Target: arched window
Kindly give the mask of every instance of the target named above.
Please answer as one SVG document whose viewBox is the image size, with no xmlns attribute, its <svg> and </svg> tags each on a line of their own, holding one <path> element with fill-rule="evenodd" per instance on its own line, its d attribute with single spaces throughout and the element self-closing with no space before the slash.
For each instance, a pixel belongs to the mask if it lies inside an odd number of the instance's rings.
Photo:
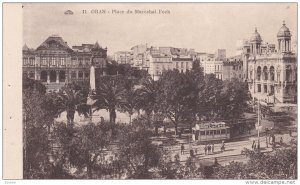
<svg viewBox="0 0 300 185">
<path fill-rule="evenodd" d="M 40 78 L 42 82 L 46 82 L 47 80 L 47 72 L 46 71 L 42 71 L 40 77 Z"/>
<path fill-rule="evenodd" d="M 274 76 L 274 70 L 275 70 L 273 66 L 271 66 L 270 69 L 270 80 L 273 81 L 274 81 L 275 77 L 274 78 L 275 74 Z"/>
<path fill-rule="evenodd" d="M 257 71 L 257 80 L 260 80 L 261 78 L 261 68 L 262 67 L 258 66 Z"/>
<path fill-rule="evenodd" d="M 268 70 L 266 66 L 264 66 L 263 70 L 264 80 L 268 80 Z"/>
</svg>

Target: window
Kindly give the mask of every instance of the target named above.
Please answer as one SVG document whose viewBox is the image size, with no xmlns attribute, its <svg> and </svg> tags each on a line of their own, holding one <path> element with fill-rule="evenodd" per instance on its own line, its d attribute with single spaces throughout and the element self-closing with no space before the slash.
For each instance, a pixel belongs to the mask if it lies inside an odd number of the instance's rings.
<svg viewBox="0 0 300 185">
<path fill-rule="evenodd" d="M 226 134 L 226 130 L 224 129 L 222 129 L 221 132 L 221 134 Z"/>
<path fill-rule="evenodd" d="M 270 80 L 274 81 L 275 77 L 274 72 L 274 67 L 272 65 L 270 68 Z"/>
<path fill-rule="evenodd" d="M 76 72 L 74 71 L 72 71 L 71 76 L 71 78 L 75 79 L 76 77 Z"/>
<path fill-rule="evenodd" d="M 78 76 L 78 78 L 83 78 L 83 72 L 81 71 L 79 71 Z"/>
<path fill-rule="evenodd" d="M 268 70 L 266 66 L 263 68 L 263 70 L 264 80 L 268 80 Z"/>
<path fill-rule="evenodd" d="M 83 61 L 82 58 L 79 58 L 79 66 L 81 66 Z"/>
<path fill-rule="evenodd" d="M 190 68 L 189 67 L 189 65 L 187 61 L 186 63 L 186 69 Z"/>
<path fill-rule="evenodd" d="M 85 72 L 85 78 L 89 78 L 89 72 Z"/>
<path fill-rule="evenodd" d="M 57 58 L 53 57 L 51 59 L 51 65 L 54 66 L 56 65 L 56 59 Z"/>
<path fill-rule="evenodd" d="M 66 58 L 62 57 L 61 59 L 60 57 L 60 64 L 61 66 L 65 66 L 65 64 Z"/>
<path fill-rule="evenodd" d="M 42 59 L 42 65 L 47 65 L 47 60 L 44 56 Z"/>
<path fill-rule="evenodd" d="M 30 65 L 33 66 L 34 66 L 35 62 L 34 63 L 35 59 L 34 58 L 30 58 L 29 62 L 30 60 Z"/>
<path fill-rule="evenodd" d="M 257 80 L 260 80 L 261 76 L 261 69 L 260 65 L 257 69 Z"/>
<path fill-rule="evenodd" d="M 29 74 L 29 78 L 34 78 L 35 76 L 35 74 L 32 70 Z"/>
<path fill-rule="evenodd" d="M 28 58 L 23 58 L 23 65 L 28 65 Z"/>
<path fill-rule="evenodd" d="M 264 85 L 264 93 L 267 93 L 267 85 Z"/>
<path fill-rule="evenodd" d="M 286 68 L 286 80 L 287 82 L 291 82 L 292 80 L 292 70 L 291 65 L 287 65 Z"/>
<path fill-rule="evenodd" d="M 184 65 L 182 61 L 181 63 L 181 67 L 182 69 Z"/>
<path fill-rule="evenodd" d="M 257 92 L 261 92 L 261 84 L 257 84 Z"/>
<path fill-rule="evenodd" d="M 178 70 L 178 62 L 176 62 L 176 67 Z"/>
<path fill-rule="evenodd" d="M 204 135 L 203 136 L 205 135 L 205 131 L 200 131 L 200 135 Z"/>
</svg>

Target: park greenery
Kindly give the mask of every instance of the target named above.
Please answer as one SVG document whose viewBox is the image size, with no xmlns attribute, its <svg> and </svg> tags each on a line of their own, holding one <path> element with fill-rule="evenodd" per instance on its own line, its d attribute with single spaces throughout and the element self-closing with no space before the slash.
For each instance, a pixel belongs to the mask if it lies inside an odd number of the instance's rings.
<svg viewBox="0 0 300 185">
<path fill-rule="evenodd" d="M 199 62 L 195 62 L 192 69 L 183 74 L 177 70 L 165 71 L 159 80 L 155 81 L 144 72 L 138 72 L 127 66 L 121 67 L 112 63 L 108 71 L 109 75 L 96 77 L 96 90 L 91 98 L 96 102 L 92 105 L 93 110 L 106 109 L 109 113 L 109 120 L 99 122 L 91 122 L 75 127 L 74 120 L 75 112 L 86 117 L 90 116 L 91 107 L 86 104 L 89 93 L 88 83 L 75 83 L 67 84 L 58 92 L 46 93 L 46 88 L 41 82 L 23 77 L 23 94 L 24 178 L 29 179 L 43 179 L 47 178 L 62 179 L 78 178 L 99 179 L 201 179 L 209 178 L 222 179 L 240 179 L 247 178 L 251 179 L 268 178 L 296 178 L 296 146 L 284 148 L 271 153 L 257 153 L 250 151 L 243 152 L 250 160 L 246 163 L 233 162 L 226 166 L 222 166 L 216 163 L 208 167 L 201 165 L 192 157 L 183 163 L 179 160 L 179 156 L 171 157 L 170 152 L 164 147 L 156 145 L 152 142 L 154 136 L 153 127 L 164 120 L 169 120 L 177 135 L 179 125 L 185 125 L 190 128 L 198 121 L 216 121 L 225 120 L 226 124 L 232 124 L 233 120 L 241 118 L 244 112 L 249 109 L 249 100 L 251 99 L 246 83 L 235 80 L 222 82 L 213 75 L 204 75 Z M 130 124 L 116 123 L 116 111 L 126 112 L 130 117 Z M 55 118 L 59 117 L 63 112 L 67 113 L 66 122 L 56 122 Z M 132 119 L 131 117 L 134 113 L 138 113 L 139 117 Z"/>
</svg>

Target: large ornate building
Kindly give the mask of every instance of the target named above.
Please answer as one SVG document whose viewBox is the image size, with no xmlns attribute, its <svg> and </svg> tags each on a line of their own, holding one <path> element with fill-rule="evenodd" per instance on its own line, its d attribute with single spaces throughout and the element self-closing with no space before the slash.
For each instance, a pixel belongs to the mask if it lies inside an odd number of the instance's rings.
<svg viewBox="0 0 300 185">
<path fill-rule="evenodd" d="M 42 83 L 46 85 L 48 91 L 57 90 L 62 87 L 65 83 L 69 83 L 73 81 L 88 81 L 90 68 L 92 64 L 98 69 L 97 72 L 101 75 L 105 75 L 107 60 L 107 48 L 102 48 L 97 42 L 94 44 L 83 44 L 80 46 L 73 46 L 72 49 L 68 46 L 66 42 L 59 36 L 54 35 L 49 37 L 36 49 L 31 49 L 25 44 L 23 48 L 23 74 L 28 76 L 28 77 L 36 80 L 40 80 Z"/>
<path fill-rule="evenodd" d="M 271 103 L 288 103 L 286 102 L 294 103 L 296 102 L 297 92 L 297 57 L 295 53 L 292 53 L 291 46 L 291 36 L 290 30 L 286 26 L 284 22 L 277 34 L 278 46 L 276 52 L 274 44 L 263 44 L 261 36 L 256 28 L 250 39 L 249 44 L 244 46 L 243 61 L 244 80 L 248 82 L 249 89 L 253 97 Z"/>
</svg>

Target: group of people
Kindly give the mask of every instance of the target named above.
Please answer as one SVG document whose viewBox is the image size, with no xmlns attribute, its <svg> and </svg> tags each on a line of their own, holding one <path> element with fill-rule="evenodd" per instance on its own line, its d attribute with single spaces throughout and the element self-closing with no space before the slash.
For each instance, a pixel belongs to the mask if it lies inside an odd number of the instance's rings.
<svg viewBox="0 0 300 185">
<path fill-rule="evenodd" d="M 274 134 L 272 134 L 268 135 L 270 136 L 266 135 L 266 146 L 268 149 L 269 145 L 272 145 L 272 148 L 276 148 L 276 142 L 275 138 L 276 139 Z M 253 150 L 259 149 L 259 148 L 258 144 L 257 146 L 255 140 L 253 140 L 252 147 Z M 283 139 L 281 136 L 279 141 L 280 143 L 281 146 L 283 143 Z"/>
<path fill-rule="evenodd" d="M 206 144 L 204 147 L 204 154 L 207 155 L 214 154 L 215 146 L 214 144 Z M 222 152 L 225 151 L 225 145 L 224 141 L 222 141 L 221 146 L 221 150 Z M 181 155 L 184 155 L 184 153 L 185 147 L 184 149 L 184 144 L 181 144 Z M 192 153 L 197 155 L 198 151 L 198 150 L 199 149 L 195 148 Z"/>
<path fill-rule="evenodd" d="M 206 155 L 213 154 L 214 152 L 214 144 L 210 145 L 212 144 L 207 144 L 209 145 L 206 144 L 204 148 L 205 154 Z"/>
</svg>

